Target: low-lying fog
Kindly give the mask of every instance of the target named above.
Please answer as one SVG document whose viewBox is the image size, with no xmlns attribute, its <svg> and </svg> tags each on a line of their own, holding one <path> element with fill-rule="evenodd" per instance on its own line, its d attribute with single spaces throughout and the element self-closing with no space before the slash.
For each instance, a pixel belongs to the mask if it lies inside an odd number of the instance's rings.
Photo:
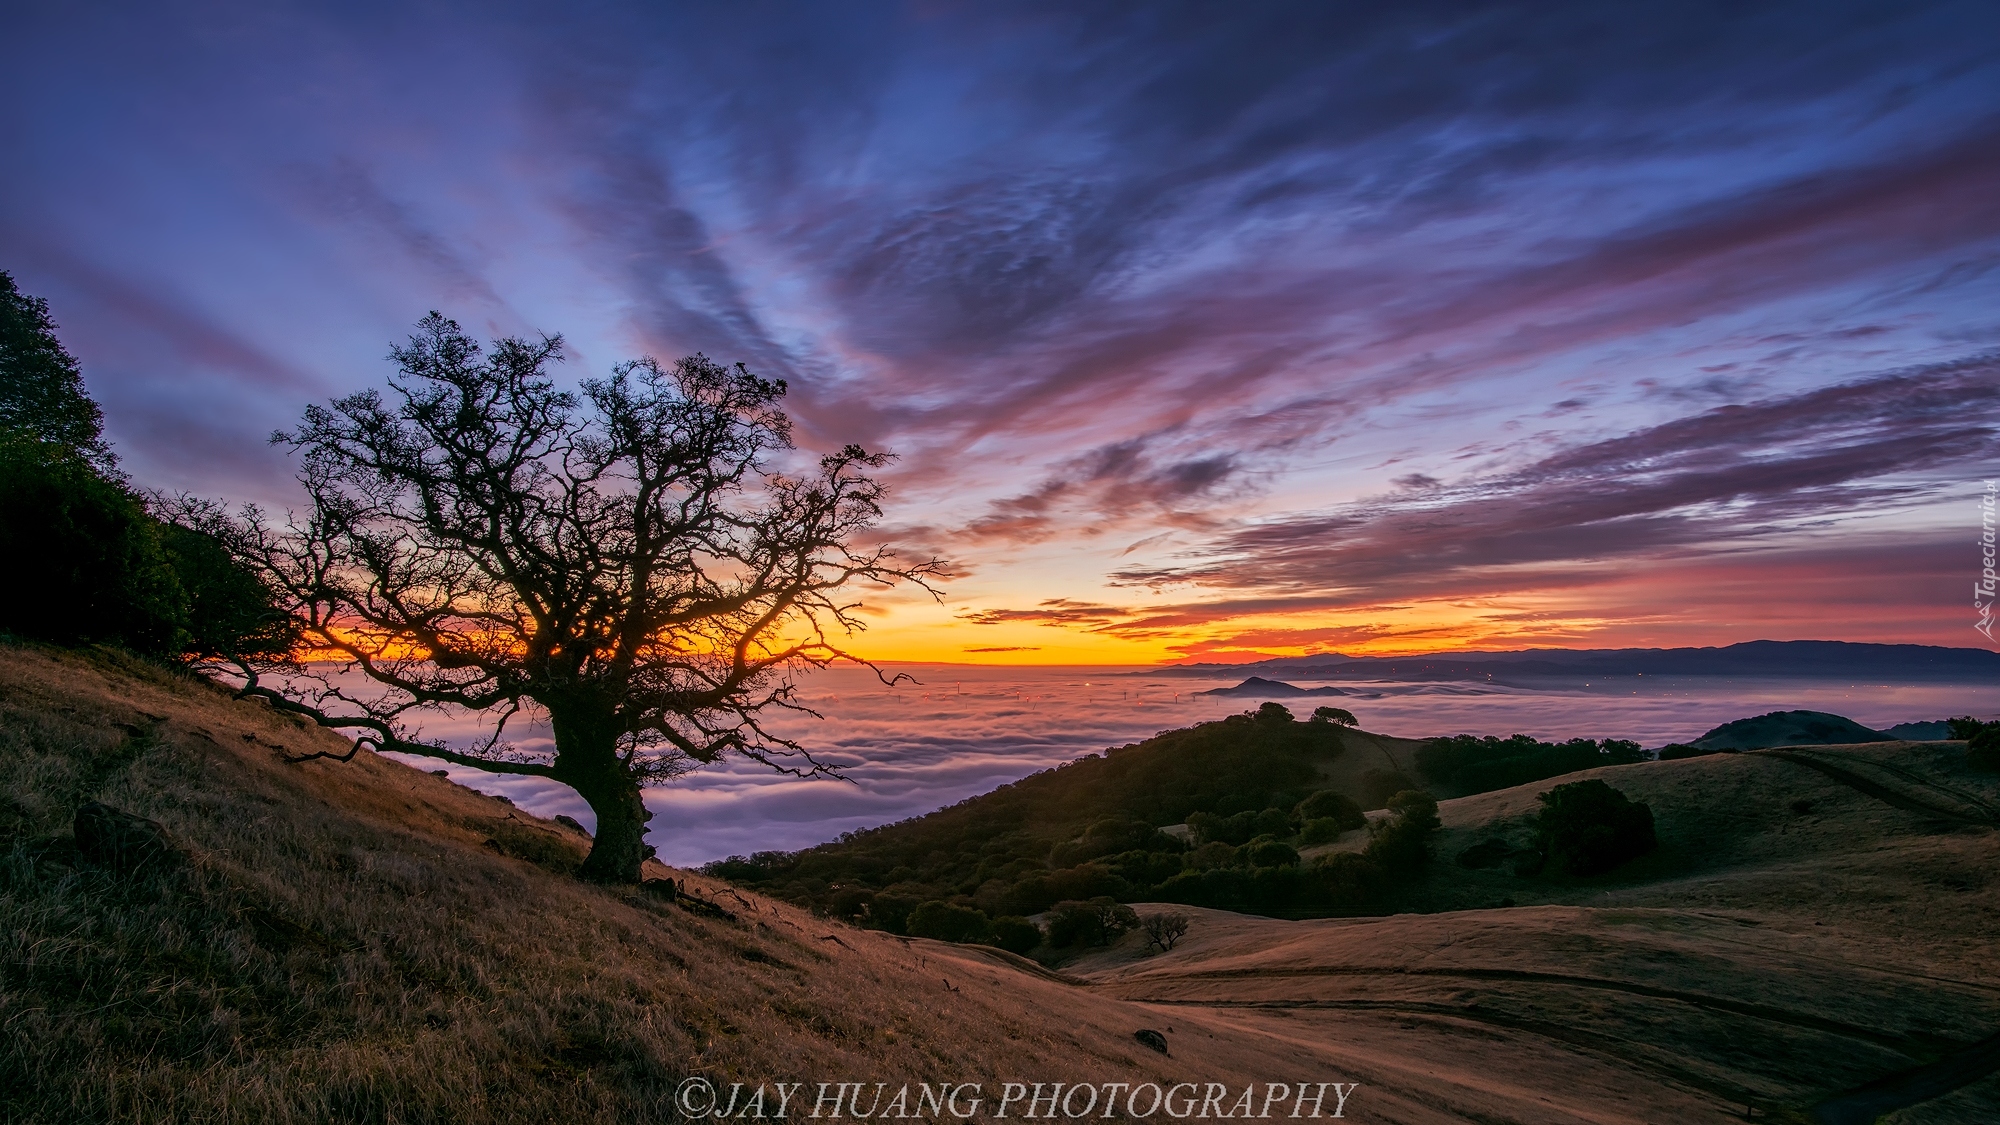
<svg viewBox="0 0 2000 1125">
<path fill-rule="evenodd" d="M 651 840 L 668 863 L 687 867 L 732 854 L 809 846 L 848 831 L 919 815 L 1064 761 L 1256 706 L 1258 699 L 1204 697 L 1192 693 L 1241 681 L 1242 674 L 1212 681 L 1134 676 L 1126 669 L 941 666 L 901 666 L 919 682 L 888 689 L 865 669 L 831 668 L 805 681 L 803 697 L 826 717 L 788 716 L 771 724 L 852 780 L 798 780 L 752 762 L 730 762 L 650 792 Z M 1470 683 L 1341 683 L 1345 697 L 1282 699 L 1302 719 L 1320 703 L 1347 707 L 1369 731 L 1407 737 L 1462 733 L 1634 739 L 1649 747 L 1691 739 L 1720 723 L 1785 708 L 1839 713 L 1873 727 L 1966 714 L 1992 718 L 2000 708 L 2000 685 L 1936 684 L 1871 685 L 1828 681 L 1622 677 L 1543 690 Z M 571 790 L 540 779 L 498 776 L 452 765 L 452 778 L 545 816 L 566 813 L 591 826 L 591 811 Z M 527 750 L 551 745 L 545 724 L 514 728 L 514 743 Z M 425 733 L 470 742 L 474 723 L 432 721 Z M 424 769 L 439 764 L 407 758 Z"/>
</svg>

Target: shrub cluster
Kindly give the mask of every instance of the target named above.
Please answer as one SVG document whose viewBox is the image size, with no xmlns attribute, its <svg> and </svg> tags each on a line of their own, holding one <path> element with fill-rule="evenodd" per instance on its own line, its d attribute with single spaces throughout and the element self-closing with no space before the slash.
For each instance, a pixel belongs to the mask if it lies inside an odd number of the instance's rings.
<svg viewBox="0 0 2000 1125">
<path fill-rule="evenodd" d="M 1541 810 L 1536 820 L 1537 842 L 1547 872 L 1580 876 L 1599 875 L 1653 849 L 1657 843 L 1653 815 L 1648 805 L 1630 801 L 1623 793 L 1597 778 L 1557 786 L 1540 796 Z"/>
<path fill-rule="evenodd" d="M 991 919 L 979 909 L 939 900 L 930 900 L 905 911 L 902 931 L 914 936 L 961 943 L 991 945 L 1014 953 L 1026 953 L 1042 943 L 1044 935 L 1040 928 L 1020 916 L 1007 916 Z"/>
<path fill-rule="evenodd" d="M 1431 841 L 1441 826 L 1435 798 L 1422 790 L 1410 790 L 1394 795 L 1389 802 L 1390 816 L 1371 827 L 1372 837 L 1364 856 L 1391 874 L 1413 874 L 1421 871 L 1431 858 Z"/>
<path fill-rule="evenodd" d="M 1973 768 L 1988 771 L 2000 771 L 2000 722 L 1983 722 L 1967 717 L 1948 719 L 1949 730 L 1953 738 L 1967 741 L 1967 761 Z"/>
</svg>

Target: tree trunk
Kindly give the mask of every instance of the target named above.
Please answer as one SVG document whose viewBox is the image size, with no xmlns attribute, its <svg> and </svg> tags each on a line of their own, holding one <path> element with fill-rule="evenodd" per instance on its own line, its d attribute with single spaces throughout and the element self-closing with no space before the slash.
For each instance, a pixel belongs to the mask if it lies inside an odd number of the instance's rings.
<svg viewBox="0 0 2000 1125">
<path fill-rule="evenodd" d="M 579 874 L 591 882 L 636 884 L 641 881 L 641 863 L 653 853 L 645 842 L 646 824 L 652 815 L 643 803 L 641 788 L 629 778 L 619 778 L 601 787 L 576 787 L 591 807 L 596 817 L 596 829 L 591 850 Z"/>
<path fill-rule="evenodd" d="M 549 708 L 556 745 L 555 779 L 571 786 L 591 806 L 596 819 L 593 847 L 578 874 L 592 882 L 635 884 L 641 881 L 641 863 L 653 853 L 645 841 L 646 823 L 652 818 L 642 799 L 642 789 L 617 756 L 617 737 L 607 715 L 578 715 L 567 709 Z"/>
</svg>

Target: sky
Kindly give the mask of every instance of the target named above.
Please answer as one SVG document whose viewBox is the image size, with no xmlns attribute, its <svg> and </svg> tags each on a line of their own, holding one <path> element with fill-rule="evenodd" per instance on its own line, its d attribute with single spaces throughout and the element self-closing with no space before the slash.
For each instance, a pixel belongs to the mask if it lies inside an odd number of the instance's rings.
<svg viewBox="0 0 2000 1125">
<path fill-rule="evenodd" d="M 311 403 L 385 382 L 388 350 L 435 308 L 484 337 L 561 332 L 574 382 L 638 355 L 704 354 L 785 380 L 801 446 L 893 450 L 882 535 L 915 556 L 950 560 L 942 601 L 910 591 L 871 597 L 858 653 L 884 660 L 1114 665 L 1338 652 L 1704 645 L 1772 637 L 1992 646 L 1973 629 L 1982 482 L 2000 475 L 2000 14 L 1990 2 L 1613 5 L 1555 0 L 1529 4 L 52 4 L 14 7 L 0 45 L 0 267 L 50 303 L 126 469 L 141 486 L 283 507 L 298 500 L 286 451 L 265 441 Z"/>
</svg>

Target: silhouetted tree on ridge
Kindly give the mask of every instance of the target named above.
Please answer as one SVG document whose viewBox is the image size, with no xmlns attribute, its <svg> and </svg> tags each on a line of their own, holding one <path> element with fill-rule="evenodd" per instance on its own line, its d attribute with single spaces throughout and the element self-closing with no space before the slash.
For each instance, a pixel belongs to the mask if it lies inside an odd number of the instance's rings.
<svg viewBox="0 0 2000 1125">
<path fill-rule="evenodd" d="M 835 638 L 860 629 L 852 588 L 925 581 L 941 572 L 939 562 L 902 564 L 888 548 L 855 546 L 879 515 L 883 489 L 867 474 L 887 459 L 850 445 L 798 477 L 771 468 L 773 455 L 792 448 L 790 422 L 778 406 L 786 385 L 694 355 L 664 368 L 648 358 L 623 364 L 575 394 L 558 390 L 545 369 L 563 357 L 560 337 L 498 340 L 486 352 L 452 321 L 434 312 L 393 356 L 400 369 L 387 396 L 372 390 L 308 408 L 300 427 L 273 440 L 301 451 L 310 511 L 279 528 L 252 508 L 229 529 L 232 547 L 277 589 L 305 647 L 287 659 L 237 659 L 242 693 L 357 735 L 356 746 L 411 753 L 499 773 L 546 777 L 574 788 L 597 814 L 595 842 L 581 874 L 596 881 L 637 882 L 646 855 L 644 787 L 736 753 L 799 776 L 834 772 L 759 720 L 769 707 L 805 711 L 790 674 L 851 656 Z M 444 705 L 497 714 L 489 740 L 462 750 L 412 736 L 408 717 Z M 509 721 L 531 706 L 546 712 L 556 740 L 552 756 L 521 753 L 504 741 Z M 337 675 L 301 658 L 332 659 Z"/>
</svg>

